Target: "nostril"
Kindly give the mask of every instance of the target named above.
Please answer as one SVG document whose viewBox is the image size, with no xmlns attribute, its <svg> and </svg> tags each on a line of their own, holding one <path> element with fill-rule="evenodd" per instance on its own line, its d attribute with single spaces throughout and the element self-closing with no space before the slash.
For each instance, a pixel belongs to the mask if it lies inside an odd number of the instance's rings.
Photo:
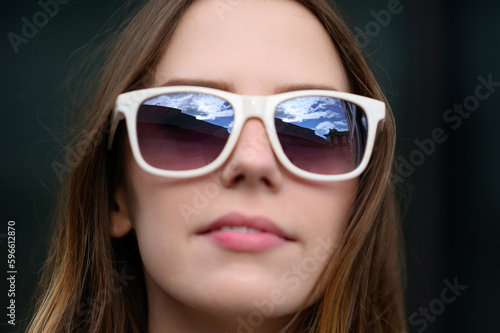
<svg viewBox="0 0 500 333">
<path fill-rule="evenodd" d="M 274 184 L 273 180 L 266 176 L 260 177 L 253 177 L 252 174 L 247 174 L 243 173 L 239 173 L 231 175 L 226 175 L 223 181 L 224 185 L 229 187 L 238 186 L 245 183 L 252 184 L 252 186 L 260 183 L 261 184 L 268 188 L 275 188 L 277 184 Z"/>
<path fill-rule="evenodd" d="M 262 178 L 262 182 L 267 186 L 271 187 L 272 185 L 268 178 Z"/>
<path fill-rule="evenodd" d="M 241 175 L 237 175 L 234 179 L 234 183 L 238 183 L 242 182 L 245 178 L 244 176 L 240 174 Z"/>
</svg>

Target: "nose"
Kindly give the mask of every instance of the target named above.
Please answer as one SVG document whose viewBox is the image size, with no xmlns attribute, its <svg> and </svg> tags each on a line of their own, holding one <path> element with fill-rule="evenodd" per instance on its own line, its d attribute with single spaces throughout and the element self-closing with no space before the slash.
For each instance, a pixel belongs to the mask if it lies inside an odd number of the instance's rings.
<svg viewBox="0 0 500 333">
<path fill-rule="evenodd" d="M 249 119 L 244 125 L 237 143 L 231 155 L 221 169 L 221 179 L 224 186 L 230 188 L 240 187 L 263 188 L 276 193 L 282 187 L 283 177 L 282 168 L 274 154 L 262 122 L 256 119 Z"/>
</svg>

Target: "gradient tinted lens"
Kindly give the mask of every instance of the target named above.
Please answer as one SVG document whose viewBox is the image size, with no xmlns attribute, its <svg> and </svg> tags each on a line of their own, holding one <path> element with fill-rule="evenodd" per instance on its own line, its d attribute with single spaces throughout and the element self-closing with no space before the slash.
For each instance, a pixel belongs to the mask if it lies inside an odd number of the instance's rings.
<svg viewBox="0 0 500 333">
<path fill-rule="evenodd" d="M 214 96 L 197 93 L 177 93 L 162 95 L 149 99 L 142 103 L 137 114 L 137 136 L 141 155 L 148 164 L 159 169 L 175 171 L 182 171 L 196 169 L 208 165 L 216 159 L 224 148 L 233 124 L 234 114 L 232 107 L 227 101 Z"/>
<path fill-rule="evenodd" d="M 308 96 L 288 100 L 278 105 L 275 114 L 275 123 L 279 139 L 284 152 L 290 161 L 300 169 L 314 173 L 326 175 L 336 175 L 343 174 L 353 171 L 361 162 L 365 149 L 367 134 L 367 125 L 365 113 L 359 106 L 343 100 L 329 97 L 317 96 Z"/>
</svg>

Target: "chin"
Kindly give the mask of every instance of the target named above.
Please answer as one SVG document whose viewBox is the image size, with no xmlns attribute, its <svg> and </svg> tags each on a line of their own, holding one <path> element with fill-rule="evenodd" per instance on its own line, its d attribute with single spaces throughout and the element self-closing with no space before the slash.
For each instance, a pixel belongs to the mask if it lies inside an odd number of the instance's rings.
<svg viewBox="0 0 500 333">
<path fill-rule="evenodd" d="M 278 283 L 238 283 L 233 280 L 230 284 L 226 281 L 221 288 L 213 288 L 211 292 L 204 291 L 203 299 L 199 299 L 194 302 L 193 306 L 205 312 L 220 316 L 230 317 L 241 316 L 246 316 L 256 311 L 262 313 L 268 318 L 281 317 L 291 315 L 303 308 L 306 304 L 306 300 L 309 293 L 306 291 L 297 290 L 293 292 L 284 290 L 283 286 Z"/>
</svg>

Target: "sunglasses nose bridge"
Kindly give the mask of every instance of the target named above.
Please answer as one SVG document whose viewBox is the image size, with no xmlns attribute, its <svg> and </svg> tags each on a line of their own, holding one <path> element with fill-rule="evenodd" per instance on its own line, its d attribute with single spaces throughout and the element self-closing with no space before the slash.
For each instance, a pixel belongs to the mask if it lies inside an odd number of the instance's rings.
<svg viewBox="0 0 500 333">
<path fill-rule="evenodd" d="M 244 116 L 244 120 L 247 120 L 251 118 L 256 118 L 261 119 L 264 123 L 264 117 L 266 106 L 266 98 L 258 96 L 243 96 L 242 105 L 245 117 Z"/>
<path fill-rule="evenodd" d="M 268 116 L 266 116 L 266 111 L 269 105 L 269 98 L 266 96 L 242 96 L 241 105 L 240 103 L 243 113 L 243 120 L 242 122 L 243 126 L 251 119 L 255 119 L 260 120 L 263 126 L 264 132 L 260 132 L 259 137 L 255 141 L 261 144 L 267 142 L 272 148 L 273 151 L 276 148 L 272 145 L 272 141 L 269 136 L 270 132 Z"/>
</svg>

